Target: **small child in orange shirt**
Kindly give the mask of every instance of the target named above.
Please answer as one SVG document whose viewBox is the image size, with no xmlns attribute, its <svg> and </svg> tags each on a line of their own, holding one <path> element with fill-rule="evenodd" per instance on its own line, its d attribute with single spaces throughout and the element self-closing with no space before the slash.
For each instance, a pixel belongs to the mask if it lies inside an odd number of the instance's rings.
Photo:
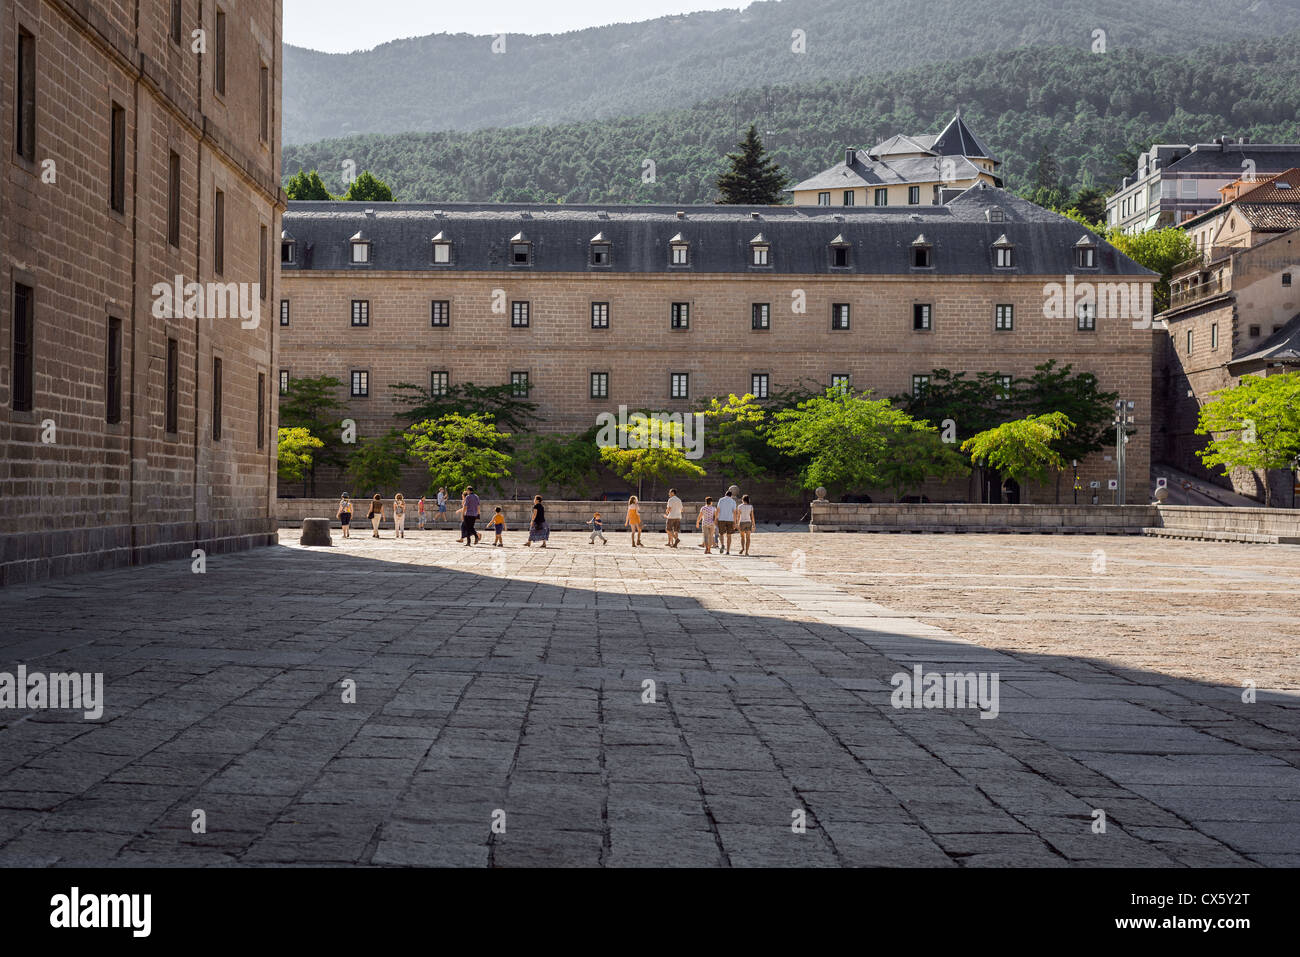
<svg viewBox="0 0 1300 957">
<path fill-rule="evenodd" d="M 495 533 L 495 539 L 493 545 L 504 547 L 503 537 L 503 533 L 506 529 L 506 522 L 502 508 L 499 506 L 495 508 L 494 513 L 489 521 L 489 525 Z"/>
</svg>

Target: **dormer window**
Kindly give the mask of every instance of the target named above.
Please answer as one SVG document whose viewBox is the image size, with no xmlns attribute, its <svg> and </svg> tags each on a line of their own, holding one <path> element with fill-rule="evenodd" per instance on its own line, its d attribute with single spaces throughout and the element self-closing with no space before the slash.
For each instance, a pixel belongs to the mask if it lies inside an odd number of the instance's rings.
<svg viewBox="0 0 1300 957">
<path fill-rule="evenodd" d="M 851 247 L 841 234 L 836 236 L 829 245 L 830 249 L 830 260 L 832 268 L 846 268 L 850 266 L 850 257 Z"/>
<path fill-rule="evenodd" d="M 770 244 L 761 233 L 751 239 L 750 246 L 751 266 L 766 267 L 771 265 L 770 256 Z"/>
<path fill-rule="evenodd" d="M 533 261 L 533 251 L 531 242 L 522 231 L 513 236 L 510 241 L 510 264 L 516 266 L 531 266 Z"/>
<path fill-rule="evenodd" d="M 1081 238 L 1075 246 L 1075 262 L 1076 268 L 1086 269 L 1097 268 L 1097 252 L 1096 245 L 1088 236 Z"/>
<path fill-rule="evenodd" d="M 443 232 L 440 232 L 432 238 L 432 262 L 436 265 L 445 264 L 449 264 L 451 260 L 451 244 Z"/>
<path fill-rule="evenodd" d="M 986 211 L 986 218 L 989 223 L 1001 223 L 1005 221 L 1005 214 L 1001 207 L 995 206 L 991 206 Z"/>
<path fill-rule="evenodd" d="M 602 233 L 598 233 L 589 241 L 590 265 L 596 267 L 603 267 L 611 265 L 611 259 L 612 245 Z"/>
<path fill-rule="evenodd" d="M 292 264 L 296 262 L 295 254 L 296 240 L 286 231 L 282 231 L 281 238 L 281 260 L 282 264 Z"/>
<path fill-rule="evenodd" d="M 680 232 L 669 241 L 670 249 L 670 263 L 674 266 L 685 266 L 689 265 L 689 244 Z"/>
<path fill-rule="evenodd" d="M 350 238 L 351 255 L 350 260 L 352 264 L 369 264 L 371 260 L 371 242 L 368 237 L 364 237 L 363 231 L 359 231 Z"/>
<path fill-rule="evenodd" d="M 932 268 L 932 245 L 922 233 L 913 242 L 911 248 L 911 264 L 913 268 Z"/>
<path fill-rule="evenodd" d="M 1014 268 L 1014 246 L 1004 233 L 993 244 L 995 268 Z"/>
</svg>

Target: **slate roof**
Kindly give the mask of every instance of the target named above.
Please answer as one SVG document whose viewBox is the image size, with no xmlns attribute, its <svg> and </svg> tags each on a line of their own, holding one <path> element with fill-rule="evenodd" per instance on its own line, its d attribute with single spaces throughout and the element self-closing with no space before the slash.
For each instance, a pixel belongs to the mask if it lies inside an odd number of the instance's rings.
<svg viewBox="0 0 1300 957">
<path fill-rule="evenodd" d="M 1228 362 L 1228 369 L 1236 374 L 1238 367 L 1248 366 L 1262 367 L 1272 363 L 1279 362 L 1291 365 L 1300 365 L 1300 314 L 1284 325 L 1281 329 L 1264 340 L 1254 352 Z"/>
<path fill-rule="evenodd" d="M 1186 154 L 1163 168 L 1163 172 L 1222 172 L 1228 170 L 1242 171 L 1244 160 L 1253 160 L 1257 174 L 1272 174 L 1300 166 L 1300 146 L 1267 144 L 1249 144 L 1227 143 L 1222 149 L 1216 144 L 1198 144 Z"/>
<path fill-rule="evenodd" d="M 910 136 L 902 134 L 896 134 L 867 151 L 872 157 L 878 157 L 899 154 L 932 152 L 932 148 L 937 136 L 933 135 Z"/>
<path fill-rule="evenodd" d="M 586 206 L 543 204 L 366 203 L 291 201 L 283 218 L 283 227 L 297 239 L 295 262 L 281 265 L 285 275 L 309 270 L 382 271 L 558 272 L 908 275 L 912 242 L 920 232 L 933 244 L 933 267 L 922 271 L 937 275 L 979 275 L 993 272 L 992 244 L 1004 233 L 1016 247 L 1016 266 L 1001 273 L 1057 277 L 1076 272 L 1073 247 L 1086 231 L 1078 224 L 1000 189 L 979 185 L 969 189 L 945 206 L 888 207 L 736 206 Z M 1098 274 L 1143 277 L 1154 275 L 1103 241 L 1098 243 Z M 509 262 L 510 237 L 523 231 L 533 243 L 533 265 L 516 267 Z M 771 267 L 751 267 L 750 241 L 759 230 L 771 244 Z M 368 265 L 350 262 L 349 238 L 360 229 L 372 243 Z M 670 267 L 669 240 L 679 232 L 690 245 L 690 266 Z M 589 265 L 590 240 L 600 232 L 611 245 L 610 266 Z M 851 247 L 849 268 L 832 268 L 828 247 L 839 236 Z M 452 245 L 450 264 L 433 265 L 432 238 L 440 232 Z M 1003 222 L 990 222 L 986 211 L 995 205 L 1003 211 Z"/>
<path fill-rule="evenodd" d="M 966 125 L 959 111 L 935 140 L 932 148 L 934 152 L 941 155 L 966 156 L 994 159 L 992 154 Z"/>
<path fill-rule="evenodd" d="M 842 162 L 784 191 L 789 192 L 796 190 L 828 190 L 935 182 L 943 180 L 951 181 L 972 178 L 985 171 L 962 156 L 929 156 L 897 159 L 885 159 L 863 162 L 860 158 L 850 167 Z M 943 176 L 945 163 L 954 164 L 949 176 Z"/>
</svg>

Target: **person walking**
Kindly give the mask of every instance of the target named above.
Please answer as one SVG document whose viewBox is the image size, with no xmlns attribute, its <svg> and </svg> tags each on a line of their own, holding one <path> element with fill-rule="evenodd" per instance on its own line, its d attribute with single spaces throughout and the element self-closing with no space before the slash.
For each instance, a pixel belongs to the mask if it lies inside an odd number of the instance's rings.
<svg viewBox="0 0 1300 957">
<path fill-rule="evenodd" d="M 372 498 L 369 511 L 367 517 L 371 520 L 372 528 L 372 537 L 377 538 L 381 538 L 379 530 L 383 519 L 384 511 L 384 506 L 380 495 L 377 492 Z"/>
<path fill-rule="evenodd" d="M 603 525 L 600 512 L 595 512 L 592 519 L 585 524 L 592 526 L 592 532 L 589 538 L 589 543 L 593 545 L 598 537 L 603 544 L 607 545 L 608 541 L 603 534 Z"/>
<path fill-rule="evenodd" d="M 680 545 L 680 534 L 683 511 L 683 501 L 678 497 L 676 489 L 670 489 L 665 511 L 666 529 L 669 547 L 676 548 Z"/>
<path fill-rule="evenodd" d="M 755 515 L 753 506 L 750 501 L 750 495 L 742 495 L 741 503 L 737 506 L 736 513 L 737 528 L 740 536 L 740 554 L 749 556 L 753 530 L 755 526 Z"/>
<path fill-rule="evenodd" d="M 732 539 L 735 529 L 735 522 L 737 502 L 732 492 L 729 490 L 718 502 L 718 518 L 719 546 L 726 554 L 730 554 Z"/>
<path fill-rule="evenodd" d="M 707 554 L 711 554 L 715 536 L 717 531 L 716 526 L 717 509 L 713 504 L 713 497 L 706 497 L 704 506 L 700 510 L 697 520 L 696 529 L 702 529 L 703 535 L 703 546 Z"/>
<path fill-rule="evenodd" d="M 630 527 L 633 547 L 643 546 L 641 539 L 643 525 L 639 509 L 639 504 L 637 496 L 630 496 L 628 503 L 625 524 Z"/>
<path fill-rule="evenodd" d="M 343 493 L 341 498 L 336 516 L 340 522 L 343 538 L 350 538 L 350 525 L 353 512 L 353 504 L 348 493 Z"/>
<path fill-rule="evenodd" d="M 550 528 L 546 518 L 542 496 L 538 494 L 534 499 L 528 539 L 525 543 L 526 547 L 535 541 L 541 542 L 541 547 L 546 549 L 550 532 Z"/>
<path fill-rule="evenodd" d="M 435 521 L 439 524 L 446 516 L 447 511 L 448 495 L 446 488 L 439 488 L 436 498 L 437 511 Z"/>
<path fill-rule="evenodd" d="M 489 524 L 495 535 L 495 539 L 493 543 L 494 547 L 504 547 L 503 534 L 507 529 L 505 517 L 501 506 L 496 506 L 493 515 L 489 520 Z"/>
<path fill-rule="evenodd" d="M 426 519 L 426 497 L 422 495 L 417 504 L 418 530 L 425 531 Z"/>
<path fill-rule="evenodd" d="M 393 507 L 393 518 L 396 538 L 404 538 L 404 528 L 406 516 L 406 506 L 404 495 L 400 492 L 395 495 Z"/>
<path fill-rule="evenodd" d="M 462 496 L 462 505 L 459 513 L 462 517 L 460 541 L 463 541 L 466 546 L 477 544 L 481 539 L 481 534 L 477 532 L 475 526 L 480 515 L 481 503 L 472 486 L 466 486 Z"/>
</svg>

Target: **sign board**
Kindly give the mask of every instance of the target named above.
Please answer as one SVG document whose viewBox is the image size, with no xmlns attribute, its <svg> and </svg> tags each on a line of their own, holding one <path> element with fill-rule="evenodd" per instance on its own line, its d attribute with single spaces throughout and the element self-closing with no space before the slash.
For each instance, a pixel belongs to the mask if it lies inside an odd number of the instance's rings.
<svg viewBox="0 0 1300 957">
<path fill-rule="evenodd" d="M 1093 489 L 1100 489 L 1100 481 L 1094 480 L 1089 483 L 1089 487 Z"/>
<path fill-rule="evenodd" d="M 1156 488 L 1159 489 L 1163 488 L 1167 488 L 1168 484 L 1167 478 L 1161 477 L 1156 479 Z"/>
<path fill-rule="evenodd" d="M 1117 490 L 1119 484 L 1117 479 L 1109 479 L 1107 488 L 1110 490 Z"/>
<path fill-rule="evenodd" d="M 1104 461 L 1109 462 L 1113 461 L 1113 460 L 1112 456 L 1108 454 L 1104 456 Z"/>
</svg>

